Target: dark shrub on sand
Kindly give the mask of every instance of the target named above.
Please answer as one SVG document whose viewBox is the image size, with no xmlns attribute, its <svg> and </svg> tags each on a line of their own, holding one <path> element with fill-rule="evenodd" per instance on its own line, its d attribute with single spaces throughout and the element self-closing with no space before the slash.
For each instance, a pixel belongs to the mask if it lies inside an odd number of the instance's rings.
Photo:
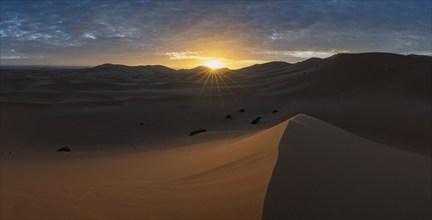
<svg viewBox="0 0 432 220">
<path fill-rule="evenodd" d="M 251 124 L 257 124 L 260 120 L 260 119 L 263 117 L 260 116 L 256 117 L 253 121 L 252 119 Z"/>
<path fill-rule="evenodd" d="M 199 133 L 205 132 L 208 130 L 204 129 L 197 129 L 199 130 L 194 130 L 188 134 L 190 135 L 188 136 L 192 136 L 195 135 Z"/>
<path fill-rule="evenodd" d="M 69 152 L 72 150 L 70 148 L 65 146 L 66 147 L 62 147 L 58 149 L 57 148 L 57 152 Z"/>
<path fill-rule="evenodd" d="M 239 109 L 239 112 L 245 112 L 245 109 Z"/>
<path fill-rule="evenodd" d="M 228 113 L 225 117 L 225 118 L 230 119 L 231 119 L 231 117 Z"/>
<path fill-rule="evenodd" d="M 272 113 L 277 113 L 279 111 L 277 110 L 273 110 Z"/>
</svg>

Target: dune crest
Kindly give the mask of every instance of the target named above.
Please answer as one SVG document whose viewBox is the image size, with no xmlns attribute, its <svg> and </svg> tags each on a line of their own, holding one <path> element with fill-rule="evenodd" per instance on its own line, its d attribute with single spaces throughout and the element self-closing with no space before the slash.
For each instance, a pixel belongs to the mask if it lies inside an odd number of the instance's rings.
<svg viewBox="0 0 432 220">
<path fill-rule="evenodd" d="M 1 161 L 2 184 L 1 189 L 1 219 L 16 218 L 32 219 L 39 218 L 60 218 L 67 216 L 72 218 L 111 219 L 127 218 L 184 219 L 410 219 L 425 219 L 431 212 L 431 176 L 431 158 L 373 142 L 305 114 L 300 114 L 274 127 L 255 133 L 246 134 L 235 138 L 218 134 L 218 139 L 197 144 L 157 151 L 101 157 L 66 157 L 62 160 L 55 158 L 41 160 L 11 159 Z"/>
<path fill-rule="evenodd" d="M 312 117 L 301 114 L 289 120 L 289 123 L 280 143 L 278 159 L 267 191 L 264 208 L 263 219 L 408 219 L 425 219 L 432 213 L 431 174 L 431 157 L 408 152 L 370 141 Z"/>
</svg>

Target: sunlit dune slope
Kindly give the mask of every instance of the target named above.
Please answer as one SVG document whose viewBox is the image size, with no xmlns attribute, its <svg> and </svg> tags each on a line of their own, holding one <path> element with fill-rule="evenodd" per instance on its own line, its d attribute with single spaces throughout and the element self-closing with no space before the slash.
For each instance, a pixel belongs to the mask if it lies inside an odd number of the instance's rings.
<svg viewBox="0 0 432 220">
<path fill-rule="evenodd" d="M 276 126 L 258 133 L 254 132 L 232 139 L 225 139 L 219 134 L 218 139 L 199 144 L 149 152 L 118 154 L 94 155 L 85 154 L 47 155 L 43 159 L 1 158 L 1 219 L 8 219 L 166 219 L 261 219 L 264 198 L 277 156 L 277 147 L 288 122 L 284 122 Z"/>
</svg>

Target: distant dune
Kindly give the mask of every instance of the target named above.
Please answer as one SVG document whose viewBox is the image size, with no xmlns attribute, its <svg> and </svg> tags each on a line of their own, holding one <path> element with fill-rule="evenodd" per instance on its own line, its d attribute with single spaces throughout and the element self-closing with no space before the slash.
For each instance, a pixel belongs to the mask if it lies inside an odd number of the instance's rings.
<svg viewBox="0 0 432 220">
<path fill-rule="evenodd" d="M 339 54 L 325 59 L 313 58 L 298 63 L 272 62 L 235 70 L 225 69 L 211 70 L 207 67 L 179 70 L 157 65 L 133 66 L 105 64 L 91 68 L 61 70 L 57 69 L 18 70 L 2 69 L 0 75 L 0 148 L 1 154 L 0 219 L 68 218 L 79 219 L 306 219 L 426 219 L 431 213 L 431 142 L 432 58 L 427 56 L 403 55 L 384 53 L 365 53 L 360 54 Z M 201 128 L 207 131 L 189 137 L 190 132 Z M 71 152 L 56 152 L 66 146 Z M 257 118 L 257 123 L 250 123 Z"/>
</svg>

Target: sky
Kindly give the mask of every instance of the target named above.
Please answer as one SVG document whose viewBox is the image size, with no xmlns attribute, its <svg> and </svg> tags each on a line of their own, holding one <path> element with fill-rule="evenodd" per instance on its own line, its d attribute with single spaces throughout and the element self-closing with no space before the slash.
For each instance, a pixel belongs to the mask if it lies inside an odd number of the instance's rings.
<svg viewBox="0 0 432 220">
<path fill-rule="evenodd" d="M 212 60 L 218 60 L 231 68 L 238 68 L 258 63 L 273 61 L 299 62 L 310 57 L 327 57 L 337 53 L 384 52 L 411 54 L 431 55 L 432 4 L 430 0 L 389 1 L 385 0 L 347 1 L 340 0 L 324 1 L 216 1 L 156 1 L 150 0 L 136 1 L 60 1 L 0 0 L 0 65 L 9 65 L 94 66 L 105 63 L 115 63 L 129 65 L 164 65 L 174 68 L 191 68 Z"/>
</svg>

